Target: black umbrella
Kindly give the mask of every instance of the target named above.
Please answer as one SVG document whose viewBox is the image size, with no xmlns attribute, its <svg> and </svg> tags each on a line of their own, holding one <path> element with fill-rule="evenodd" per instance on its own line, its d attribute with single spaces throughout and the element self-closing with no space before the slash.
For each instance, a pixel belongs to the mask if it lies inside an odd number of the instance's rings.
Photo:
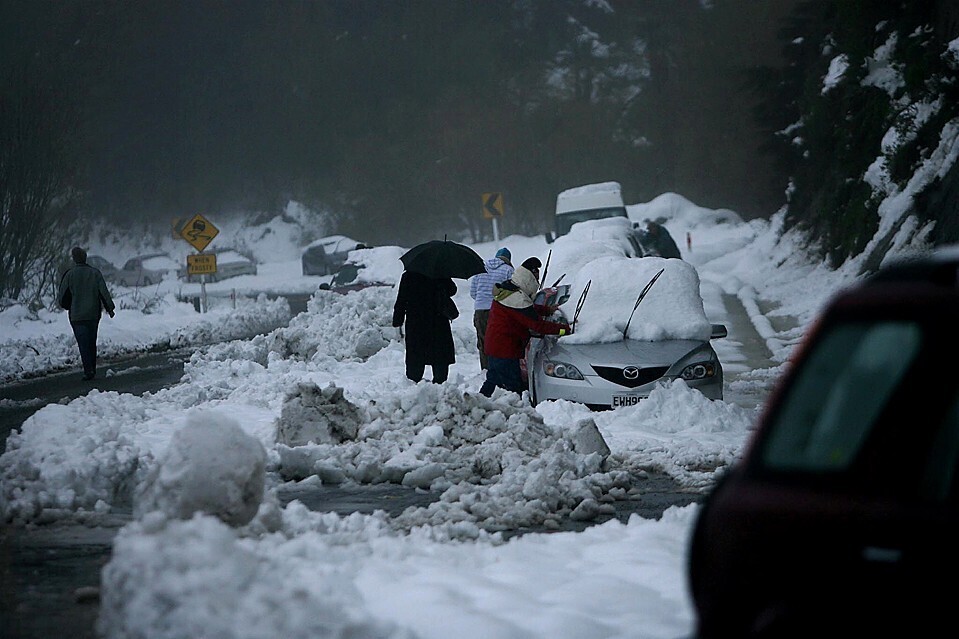
<svg viewBox="0 0 959 639">
<path fill-rule="evenodd" d="M 446 240 L 432 240 L 413 247 L 400 258 L 404 265 L 406 270 L 416 272 L 434 278 L 448 277 L 452 278 L 467 279 L 474 275 L 485 272 L 485 265 L 482 257 L 469 247 L 458 243 Z"/>
</svg>

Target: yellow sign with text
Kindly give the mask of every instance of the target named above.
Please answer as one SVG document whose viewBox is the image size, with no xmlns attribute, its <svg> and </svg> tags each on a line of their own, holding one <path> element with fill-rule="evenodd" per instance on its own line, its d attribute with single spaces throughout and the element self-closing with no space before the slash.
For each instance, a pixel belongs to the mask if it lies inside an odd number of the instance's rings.
<svg viewBox="0 0 959 639">
<path fill-rule="evenodd" d="M 206 274 L 213 274 L 217 272 L 216 261 L 216 254 L 200 254 L 196 255 L 187 255 L 187 270 L 189 275 Z"/>
</svg>

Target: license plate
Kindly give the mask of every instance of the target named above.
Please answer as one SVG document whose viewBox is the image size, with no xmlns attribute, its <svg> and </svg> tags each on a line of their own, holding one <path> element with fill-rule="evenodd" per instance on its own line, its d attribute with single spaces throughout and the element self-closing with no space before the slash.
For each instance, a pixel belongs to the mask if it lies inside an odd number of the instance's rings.
<svg viewBox="0 0 959 639">
<path fill-rule="evenodd" d="M 612 408 L 631 406 L 638 404 L 643 398 L 638 395 L 612 395 Z"/>
</svg>

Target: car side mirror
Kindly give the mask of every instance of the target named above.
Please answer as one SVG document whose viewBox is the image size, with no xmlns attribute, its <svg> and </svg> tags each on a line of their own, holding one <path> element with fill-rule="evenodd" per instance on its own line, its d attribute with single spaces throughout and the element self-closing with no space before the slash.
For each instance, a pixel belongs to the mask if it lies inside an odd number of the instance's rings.
<svg viewBox="0 0 959 639">
<path fill-rule="evenodd" d="M 727 337 L 728 333 L 726 326 L 723 324 L 712 324 L 711 327 L 712 328 L 711 332 L 710 339 L 724 338 Z"/>
<path fill-rule="evenodd" d="M 319 285 L 319 290 L 329 291 L 331 288 L 330 284 L 324 282 Z"/>
</svg>

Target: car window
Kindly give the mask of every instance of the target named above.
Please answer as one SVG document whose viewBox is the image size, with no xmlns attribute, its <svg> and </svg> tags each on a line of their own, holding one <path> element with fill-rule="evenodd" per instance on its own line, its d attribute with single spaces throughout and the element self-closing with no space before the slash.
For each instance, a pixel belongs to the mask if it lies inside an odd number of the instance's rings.
<svg viewBox="0 0 959 639">
<path fill-rule="evenodd" d="M 346 263 L 337 272 L 332 281 L 332 285 L 337 286 L 342 286 L 350 284 L 357 278 L 360 268 L 356 264 Z"/>
<path fill-rule="evenodd" d="M 771 428 L 761 454 L 761 464 L 770 470 L 822 472 L 843 470 L 851 464 L 874 424 L 920 351 L 922 332 L 917 324 L 905 320 L 874 323 L 862 322 L 840 325 L 824 335 L 797 375 Z"/>
<path fill-rule="evenodd" d="M 573 225 L 580 222 L 606 218 L 611 217 L 627 217 L 627 213 L 625 207 L 608 207 L 576 212 L 558 214 L 556 218 L 557 234 L 562 235 L 569 233 Z"/>
<path fill-rule="evenodd" d="M 930 457 L 925 467 L 921 483 L 921 495 L 929 500 L 940 501 L 957 494 L 959 487 L 955 485 L 959 477 L 956 472 L 959 461 L 959 395 L 954 400 L 945 417 L 937 430 L 932 444 L 930 448 Z"/>
</svg>

